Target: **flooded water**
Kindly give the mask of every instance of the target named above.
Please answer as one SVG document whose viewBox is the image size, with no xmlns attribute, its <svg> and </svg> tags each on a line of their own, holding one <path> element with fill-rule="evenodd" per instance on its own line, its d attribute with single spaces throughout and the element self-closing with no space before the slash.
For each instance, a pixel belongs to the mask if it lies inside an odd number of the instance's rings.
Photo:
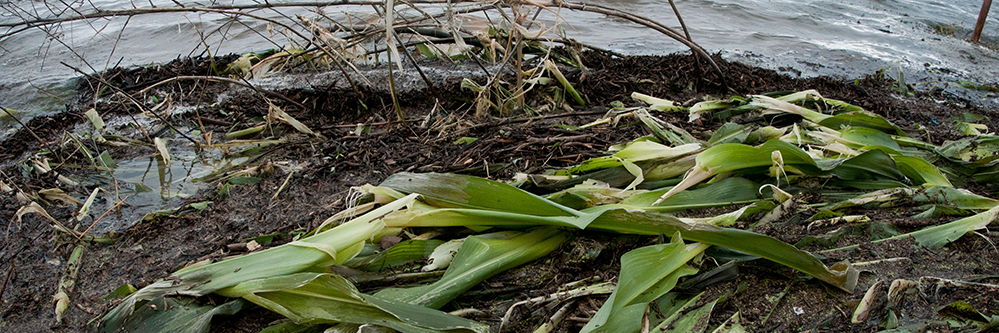
<svg viewBox="0 0 999 333">
<path fill-rule="evenodd" d="M 999 53 L 960 39 L 969 37 L 981 5 L 979 0 L 932 1 L 724 0 L 676 0 L 694 41 L 711 52 L 721 52 L 725 58 L 805 76 L 826 75 L 853 79 L 899 62 L 911 78 L 934 80 L 936 74 L 947 74 L 939 80 L 969 80 L 980 84 L 994 82 L 999 76 Z M 49 114 L 61 111 L 73 96 L 69 78 L 78 75 L 60 61 L 89 72 L 119 65 L 144 65 L 167 62 L 178 57 L 206 54 L 198 36 L 205 33 L 212 53 L 223 54 L 273 48 L 290 44 L 275 28 L 266 40 L 267 30 L 261 22 L 240 21 L 232 24 L 221 14 L 191 13 L 167 13 L 63 24 L 46 31 L 31 29 L 0 39 L 0 65 L 4 70 L 0 80 L 0 106 L 22 111 L 22 115 Z M 685 51 L 683 46 L 650 29 L 603 15 L 563 10 L 561 14 L 572 26 L 566 26 L 566 34 L 583 42 L 627 54 L 662 54 Z M 587 0 L 588 4 L 597 4 L 640 15 L 679 28 L 668 2 L 661 0 Z M 0 3 L 0 22 L 11 23 L 31 15 L 49 17 L 65 6 L 49 7 L 39 1 L 16 1 Z M 74 7 L 86 12 L 94 8 L 115 9 L 151 6 L 174 7 L 174 1 L 135 1 L 91 0 L 71 2 Z M 287 22 L 296 14 L 314 16 L 308 9 L 285 9 L 279 11 L 257 10 L 254 14 Z M 999 14 L 994 14 L 985 27 L 983 41 L 995 44 L 999 33 Z M 234 4 L 253 4 L 253 1 L 179 1 L 185 5 Z M 369 7 L 341 6 L 328 9 L 329 14 L 339 11 L 370 11 Z M 10 120 L 1 120 L 9 130 Z"/>
<path fill-rule="evenodd" d="M 910 83 L 919 82 L 922 88 L 963 80 L 979 84 L 994 84 L 999 77 L 999 52 L 961 40 L 969 38 L 982 3 L 978 0 L 850 1 L 808 0 L 675 0 L 693 39 L 710 52 L 720 52 L 724 58 L 800 76 L 828 75 L 847 79 L 861 77 L 893 65 L 902 67 Z M 120 65 L 153 65 L 186 56 L 217 55 L 284 47 L 291 44 L 278 28 L 269 31 L 261 21 L 241 20 L 233 22 L 219 13 L 164 13 L 69 23 L 44 29 L 30 29 L 0 38 L 0 107 L 15 109 L 20 119 L 61 112 L 74 96 L 71 78 L 78 76 L 68 65 L 89 73 Z M 155 157 L 121 162 L 114 176 L 136 196 L 130 203 L 137 213 L 170 207 L 200 188 L 192 180 L 219 167 L 213 163 L 178 149 L 175 163 L 166 169 Z M 626 54 L 654 55 L 688 51 L 684 46 L 648 28 L 604 15 L 563 10 L 559 15 L 571 24 L 562 26 L 567 36 L 588 44 Z M 586 0 L 586 4 L 595 4 L 641 15 L 680 30 L 667 0 Z M 32 16 L 51 17 L 66 5 L 48 6 L 42 1 L 0 1 L 0 23 L 18 22 Z M 70 4 L 80 12 L 92 12 L 94 8 L 115 9 L 177 6 L 173 0 L 140 1 L 78 0 Z M 256 11 L 252 14 L 290 23 L 297 13 L 311 18 L 316 14 L 305 8 Z M 952 87 L 948 90 L 991 108 L 999 107 L 999 97 L 994 93 L 966 91 Z M 981 38 L 986 44 L 999 45 L 999 13 L 994 10 Z M 250 4 L 255 1 L 178 1 L 189 6 Z M 15 121 L 0 115 L 0 138 L 18 128 Z M 342 6 L 325 10 L 333 16 L 341 11 L 370 12 L 370 7 Z M 555 16 L 545 13 L 538 18 L 551 28 Z M 201 35 L 208 35 L 203 45 Z"/>
</svg>

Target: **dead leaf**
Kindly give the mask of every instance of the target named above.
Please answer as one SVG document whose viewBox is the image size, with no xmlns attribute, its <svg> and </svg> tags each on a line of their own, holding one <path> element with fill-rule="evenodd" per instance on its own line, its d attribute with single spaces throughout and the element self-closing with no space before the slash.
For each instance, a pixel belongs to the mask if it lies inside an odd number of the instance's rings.
<svg viewBox="0 0 999 333">
<path fill-rule="evenodd" d="M 165 165 L 170 166 L 170 157 L 169 152 L 165 144 L 168 139 L 162 139 L 158 137 L 154 139 L 154 144 L 156 148 L 163 160 Z"/>
</svg>

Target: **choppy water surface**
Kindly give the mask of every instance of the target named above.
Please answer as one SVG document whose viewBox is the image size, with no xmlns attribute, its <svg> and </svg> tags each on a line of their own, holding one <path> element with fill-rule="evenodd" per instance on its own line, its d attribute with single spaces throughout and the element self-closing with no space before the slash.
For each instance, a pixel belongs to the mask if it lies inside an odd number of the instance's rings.
<svg viewBox="0 0 999 333">
<path fill-rule="evenodd" d="M 950 79 L 968 80 L 980 83 L 994 82 L 999 76 L 999 53 L 961 40 L 969 37 L 981 5 L 979 0 L 932 1 L 724 0 L 677 0 L 676 4 L 684 17 L 693 39 L 711 52 L 720 52 L 728 59 L 807 76 L 830 75 L 848 78 L 861 77 L 899 61 L 913 78 L 934 78 L 926 74 L 946 73 Z M 281 35 L 272 36 L 277 45 L 246 28 L 266 31 L 260 22 L 227 23 L 226 17 L 218 14 L 168 13 L 66 24 L 47 32 L 31 29 L 0 41 L 0 67 L 4 68 L 0 81 L 0 105 L 33 114 L 48 114 L 61 111 L 73 94 L 68 79 L 77 75 L 60 61 L 89 72 L 116 65 L 141 65 L 166 62 L 178 57 L 204 54 L 198 33 L 210 34 L 209 44 L 215 54 L 265 49 L 288 44 Z M 683 46 L 651 30 L 625 21 L 596 14 L 563 11 L 562 16 L 573 25 L 566 33 L 584 42 L 628 54 L 662 54 L 686 50 Z M 679 27 L 667 2 L 663 0 L 588 0 L 587 3 L 603 5 L 645 16 L 672 26 Z M 40 1 L 15 1 L 2 4 L 0 22 L 18 21 L 30 14 L 48 16 L 66 6 L 48 7 Z M 149 1 L 92 0 L 72 3 L 78 10 L 149 7 Z M 282 9 L 282 14 L 267 10 L 258 10 L 254 14 L 286 21 L 295 14 L 313 15 L 306 9 Z M 983 39 L 994 44 L 999 31 L 999 14 L 994 14 L 986 26 Z M 341 10 L 371 10 L 367 7 L 341 6 L 326 10 L 332 13 Z M 155 6 L 166 7 L 176 6 L 172 1 L 151 1 Z M 218 4 L 250 4 L 254 1 L 214 1 Z M 187 5 L 211 5 L 206 1 L 180 1 Z M 954 34 L 946 35 L 934 33 L 934 29 Z M 219 31 L 226 35 L 223 43 Z"/>
</svg>

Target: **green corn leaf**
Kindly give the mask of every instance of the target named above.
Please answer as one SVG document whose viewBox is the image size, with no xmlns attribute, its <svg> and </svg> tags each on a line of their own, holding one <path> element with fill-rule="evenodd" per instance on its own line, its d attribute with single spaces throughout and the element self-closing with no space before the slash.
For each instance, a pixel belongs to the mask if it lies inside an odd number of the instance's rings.
<svg viewBox="0 0 999 333">
<path fill-rule="evenodd" d="M 337 275 L 325 273 L 297 273 L 249 281 L 218 291 L 222 295 L 232 297 L 241 297 L 265 308 L 283 315 L 298 324 L 319 324 L 342 323 L 369 324 L 387 327 L 403 332 L 488 332 L 488 326 L 432 309 L 376 296 L 362 294 L 346 279 Z"/>
<path fill-rule="evenodd" d="M 999 219 L 999 206 L 984 212 L 941 225 L 930 227 L 898 237 L 907 236 L 912 236 L 922 246 L 933 248 L 939 248 L 959 238 L 965 234 L 975 230 L 982 229 Z"/>
<path fill-rule="evenodd" d="M 792 166 L 796 169 L 806 170 L 814 173 L 818 171 L 816 163 L 809 155 L 800 149 L 786 142 L 778 140 L 771 140 L 758 147 L 740 144 L 723 144 L 712 147 L 698 154 L 696 158 L 696 164 L 684 178 L 682 182 L 661 196 L 654 204 L 657 204 L 663 200 L 700 182 L 719 173 L 744 169 L 764 167 L 773 165 L 775 152 L 779 152 L 784 166 Z"/>
<path fill-rule="evenodd" d="M 871 204 L 880 207 L 892 207 L 898 205 L 923 205 L 932 204 L 947 205 L 958 209 L 971 210 L 987 210 L 999 206 L 999 200 L 977 195 L 967 190 L 940 186 L 932 186 L 927 188 L 920 187 L 887 189 L 867 193 L 836 203 L 826 208 L 828 210 L 835 210 Z"/>
<path fill-rule="evenodd" d="M 827 267 L 810 254 L 771 237 L 744 230 L 720 227 L 707 223 L 690 223 L 682 221 L 671 215 L 648 211 L 614 207 L 614 205 L 607 205 L 583 211 L 590 213 L 600 212 L 600 216 L 596 218 L 588 225 L 587 229 L 609 231 L 628 234 L 653 235 L 670 234 L 681 232 L 685 240 L 700 242 L 724 247 L 764 258 L 795 269 L 846 291 L 852 291 L 856 285 L 859 272 L 847 263 L 843 262 Z"/>
<path fill-rule="evenodd" d="M 105 316 L 99 326 L 99 330 L 105 332 L 116 332 L 133 312 L 138 303 L 165 295 L 201 296 L 248 281 L 290 274 L 344 262 L 359 251 L 362 243 L 384 229 L 385 225 L 379 218 L 414 201 L 417 195 L 409 195 L 367 213 L 350 221 L 316 235 L 276 247 L 207 265 L 193 265 L 175 272 L 167 279 L 155 282 L 132 294 Z"/>
<path fill-rule="evenodd" d="M 639 141 L 637 140 L 628 144 L 625 148 L 610 156 L 594 158 L 586 161 L 575 167 L 569 169 L 570 173 L 577 174 L 608 168 L 619 166 L 622 164 L 618 158 L 632 162 L 636 162 L 652 160 L 659 160 L 663 162 L 696 153 L 702 149 L 700 145 L 696 143 L 683 145 L 675 147 L 671 147 L 655 142 L 644 140 Z"/>
<path fill-rule="evenodd" d="M 702 253 L 708 246 L 704 244 L 685 244 L 677 232 L 670 243 L 648 246 L 630 251 L 621 257 L 621 270 L 618 286 L 609 298 L 581 332 L 638 332 L 648 304 L 673 289 L 679 278 L 696 273 L 698 270 L 685 265 L 689 260 Z"/>
<path fill-rule="evenodd" d="M 851 147 L 856 149 L 866 146 L 881 146 L 890 148 L 895 152 L 902 150 L 899 145 L 892 137 L 885 133 L 874 129 L 856 126 L 852 126 L 841 131 L 840 137 L 851 142 L 859 144 L 859 146 Z"/>
<path fill-rule="evenodd" d="M 908 177 L 916 184 L 924 184 L 938 186 L 953 187 L 950 181 L 942 173 L 940 169 L 920 158 L 916 157 L 899 155 L 893 157 L 899 170 Z"/>
<path fill-rule="evenodd" d="M 822 169 L 826 169 L 833 165 L 829 172 L 839 178 L 846 181 L 864 181 L 887 180 L 901 181 L 905 179 L 904 175 L 900 172 L 891 156 L 879 149 L 875 149 L 864 152 L 857 156 L 851 158 L 834 160 L 826 159 L 817 161 Z"/>
<path fill-rule="evenodd" d="M 389 226 L 467 226 L 490 227 L 522 227 L 542 225 L 592 229 L 632 234 L 653 235 L 683 233 L 685 239 L 729 248 L 768 259 L 795 269 L 845 290 L 852 290 L 856 282 L 856 270 L 847 264 L 835 266 L 830 269 L 809 254 L 770 237 L 743 230 L 723 228 L 706 223 L 686 223 L 670 215 L 619 205 L 605 205 L 579 211 L 556 204 L 501 183 L 487 184 L 488 180 L 471 180 L 469 176 L 436 174 L 437 181 L 413 182 L 401 181 L 409 178 L 401 178 L 383 183 L 408 185 L 406 190 L 418 193 L 436 193 L 437 197 L 427 200 L 434 203 L 444 202 L 452 203 L 459 199 L 469 202 L 467 190 L 474 192 L 480 190 L 468 188 L 469 183 L 482 184 L 510 197 L 527 195 L 532 196 L 535 204 L 555 206 L 570 216 L 544 216 L 498 211 L 504 209 L 504 205 L 517 200 L 474 202 L 471 206 L 491 205 L 490 210 L 474 209 L 439 209 L 416 202 L 413 209 L 394 213 L 384 217 L 383 221 Z M 764 146 L 774 150 L 783 149 L 787 147 L 796 148 L 778 141 Z M 532 210 L 546 212 L 550 208 L 542 207 L 516 207 L 521 211 Z M 802 163 L 801 157 L 794 157 L 795 152 L 789 150 L 789 160 Z M 798 150 L 810 162 L 814 163 L 807 154 Z M 465 186 L 454 186 L 457 182 Z M 744 146 L 756 150 L 760 148 Z"/>
<path fill-rule="evenodd" d="M 889 134 L 903 136 L 907 136 L 900 128 L 878 115 L 865 111 L 857 111 L 855 112 L 842 113 L 831 117 L 823 119 L 817 122 L 819 125 L 838 130 L 848 126 L 853 127 L 862 127 L 877 130 Z"/>
<path fill-rule="evenodd" d="M 425 258 L 432 254 L 435 248 L 445 242 L 438 240 L 407 240 L 398 243 L 390 248 L 367 257 L 348 265 L 355 268 L 371 272 L 376 272 L 381 271 L 387 268 L 395 267 L 407 264 L 417 260 Z"/>
<path fill-rule="evenodd" d="M 172 297 L 167 298 L 159 297 L 144 304 L 124 323 L 120 331 L 128 332 L 169 333 L 200 333 L 209 332 L 211 321 L 214 316 L 233 315 L 248 305 L 246 301 L 238 299 L 220 305 L 198 304 L 193 298 L 183 297 L 178 298 Z"/>
<path fill-rule="evenodd" d="M 433 284 L 411 288 L 389 288 L 378 291 L 375 295 L 383 299 L 390 299 L 430 308 L 439 308 L 489 277 L 544 256 L 556 249 L 571 236 L 551 227 L 542 228 L 507 239 L 493 239 L 470 236 L 464 242 L 442 278 Z"/>
<path fill-rule="evenodd" d="M 724 123 L 719 129 L 714 132 L 708 141 L 708 145 L 711 146 L 728 143 L 744 143 L 749 136 L 752 129 L 750 126 L 732 123 Z"/>
<path fill-rule="evenodd" d="M 913 232 L 874 241 L 871 243 L 878 243 L 884 241 L 912 237 L 922 246 L 932 248 L 939 248 L 959 238 L 968 233 L 976 230 L 985 228 L 999 219 L 999 206 L 978 214 L 953 221 L 945 224 L 929 227 Z M 840 248 L 820 251 L 821 252 L 827 252 L 847 249 L 858 248 L 859 244 Z"/>
<path fill-rule="evenodd" d="M 588 181 L 594 180 L 608 184 L 613 187 L 623 187 L 632 182 L 636 178 L 622 164 L 618 166 L 604 169 L 577 176 L 569 179 L 551 184 L 535 184 L 538 186 L 553 191 L 558 191 L 582 184 Z M 668 179 L 680 176 L 684 174 L 694 166 L 696 155 L 683 155 L 677 158 L 667 157 L 667 158 L 636 162 L 635 165 L 642 169 L 646 182 Z M 620 162 L 615 160 L 615 164 Z"/>
<path fill-rule="evenodd" d="M 671 316 L 661 322 L 656 328 L 650 331 L 656 333 L 660 332 L 693 333 L 700 333 L 706 331 L 708 327 L 709 319 L 716 305 L 726 299 L 728 295 L 724 295 L 694 310 L 684 313 L 681 317 L 677 311 Z M 695 304 L 687 303 L 690 307 Z"/>
<path fill-rule="evenodd" d="M 574 210 L 557 204 L 551 201 L 506 184 L 478 177 L 449 174 L 428 173 L 424 174 L 408 173 L 397 173 L 387 178 L 380 186 L 389 188 L 404 193 L 419 193 L 424 201 L 428 202 L 437 207 L 457 207 L 492 210 L 508 213 L 518 213 L 542 216 L 569 216 L 573 215 Z"/>
<path fill-rule="evenodd" d="M 668 190 L 662 189 L 633 195 L 621 201 L 620 205 L 639 207 L 660 212 L 675 212 L 693 209 L 713 207 L 752 202 L 759 200 L 758 193 L 759 186 L 755 183 L 744 178 L 732 177 L 697 189 L 681 192 L 674 195 L 654 206 L 653 202 Z"/>
</svg>

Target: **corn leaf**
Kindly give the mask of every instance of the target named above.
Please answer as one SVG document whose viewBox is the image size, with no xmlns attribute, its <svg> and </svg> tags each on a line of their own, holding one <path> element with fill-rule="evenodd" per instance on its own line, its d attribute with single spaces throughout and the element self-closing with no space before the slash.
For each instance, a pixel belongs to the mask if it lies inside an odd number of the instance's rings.
<svg viewBox="0 0 999 333">
<path fill-rule="evenodd" d="M 98 133 L 102 132 L 105 126 L 105 123 L 97 111 L 93 107 L 84 113 L 85 117 L 91 122 L 95 129 Z"/>
<path fill-rule="evenodd" d="M 581 332 L 639 332 L 648 304 L 674 288 L 679 278 L 696 273 L 698 270 L 685 265 L 689 260 L 702 253 L 708 246 L 703 244 L 685 244 L 677 232 L 670 243 L 648 246 L 630 251 L 621 257 L 621 271 L 617 288 Z"/>
<path fill-rule="evenodd" d="M 784 166 L 793 166 L 798 169 L 806 170 L 814 173 L 818 171 L 815 161 L 806 153 L 800 149 L 786 142 L 778 140 L 771 140 L 758 147 L 740 144 L 723 144 L 712 147 L 697 155 L 695 166 L 687 173 L 682 182 L 661 196 L 654 204 L 657 204 L 669 197 L 719 173 L 736 170 L 771 166 L 774 162 L 773 157 L 775 152 L 779 152 Z"/>
<path fill-rule="evenodd" d="M 832 166 L 830 173 L 843 180 L 850 181 L 859 181 L 890 180 L 899 181 L 904 180 L 904 176 L 897 168 L 894 160 L 886 153 L 879 149 L 873 149 L 851 158 L 831 160 L 827 159 L 818 160 L 819 168 L 826 169 Z"/>
<path fill-rule="evenodd" d="M 62 190 L 58 188 L 52 188 L 48 189 L 39 190 L 37 193 L 43 198 L 50 201 L 57 200 L 62 202 L 66 204 L 70 204 L 83 205 L 83 203 L 68 194 Z"/>
<path fill-rule="evenodd" d="M 633 92 L 631 96 L 634 99 L 639 100 L 645 102 L 650 105 L 650 108 L 657 111 L 682 111 L 685 109 L 677 103 L 672 101 L 667 100 L 654 97 L 636 92 Z"/>
<path fill-rule="evenodd" d="M 604 169 L 577 176 L 569 179 L 549 184 L 535 183 L 536 186 L 553 191 L 558 191 L 582 184 L 588 181 L 594 180 L 605 183 L 613 187 L 622 187 L 630 183 L 636 178 L 622 164 L 618 166 Z M 655 181 L 672 178 L 683 175 L 695 165 L 695 161 L 696 155 L 686 155 L 677 158 L 669 157 L 659 159 L 635 162 L 635 165 L 642 169 L 644 177 L 646 181 Z M 617 164 L 621 162 L 615 160 Z"/>
<path fill-rule="evenodd" d="M 902 150 L 899 145 L 892 137 L 885 133 L 877 130 L 858 126 L 854 126 L 842 130 L 840 133 L 841 138 L 857 144 L 859 145 L 850 148 L 861 148 L 865 146 L 881 146 L 890 148 L 895 152 Z"/>
<path fill-rule="evenodd" d="M 846 126 L 857 127 L 862 127 L 877 130 L 884 133 L 902 136 L 906 136 L 904 132 L 895 125 L 878 115 L 865 111 L 857 111 L 838 114 L 828 118 L 823 119 L 817 122 L 819 125 L 838 130 Z"/>
<path fill-rule="evenodd" d="M 654 329 L 650 332 L 669 332 L 700 333 L 705 331 L 708 327 L 709 319 L 716 305 L 720 301 L 724 301 L 727 296 L 726 294 L 694 310 L 687 312 L 680 316 L 678 312 L 663 321 Z"/>
<path fill-rule="evenodd" d="M 159 297 L 146 303 L 135 311 L 134 315 L 125 322 L 120 331 L 128 332 L 169 333 L 200 333 L 209 332 L 211 321 L 214 316 L 233 315 L 248 305 L 246 301 L 239 299 L 224 303 L 220 305 L 199 304 L 194 299 L 183 297 Z"/>
<path fill-rule="evenodd" d="M 924 184 L 938 186 L 953 187 L 950 181 L 942 173 L 940 169 L 920 158 L 916 157 L 900 155 L 892 156 L 899 170 L 908 177 L 916 184 Z"/>
<path fill-rule="evenodd" d="M 677 212 L 692 209 L 713 207 L 752 202 L 759 199 L 757 192 L 759 185 L 742 177 L 732 177 L 698 189 L 681 192 L 655 205 L 652 203 L 668 190 L 662 189 L 633 195 L 621 201 L 621 205 L 640 207 L 644 209 L 662 212 Z"/>
<path fill-rule="evenodd" d="M 325 273 L 298 273 L 249 281 L 218 291 L 223 295 L 233 297 L 241 297 L 267 309 L 281 314 L 298 324 L 347 323 L 378 325 L 405 332 L 488 332 L 488 327 L 476 322 L 424 307 L 360 293 L 349 281 L 337 275 Z"/>
<path fill-rule="evenodd" d="M 157 137 L 153 139 L 155 147 L 163 161 L 165 165 L 170 166 L 170 155 L 168 150 L 166 146 L 166 141 L 169 139 L 164 139 Z"/>
<path fill-rule="evenodd" d="M 644 140 L 639 141 L 637 140 L 628 144 L 625 148 L 610 156 L 594 158 L 586 161 L 575 167 L 569 169 L 570 173 L 577 174 L 623 165 L 618 158 L 628 161 L 633 162 L 652 160 L 658 160 L 665 162 L 677 158 L 695 153 L 701 150 L 701 145 L 696 143 L 682 145 L 675 147 L 671 147 L 655 142 Z"/>
<path fill-rule="evenodd" d="M 199 265 L 182 269 L 172 274 L 169 278 L 155 282 L 134 293 L 103 317 L 98 329 L 104 332 L 116 332 L 133 312 L 138 303 L 165 295 L 201 296 L 251 280 L 280 276 L 328 266 L 346 260 L 343 256 L 356 254 L 359 249 L 357 245 L 375 235 L 386 226 L 377 218 L 411 203 L 417 195 L 410 195 L 392 202 L 336 227 L 310 237 L 276 247 L 207 265 Z M 340 252 L 344 253 L 338 258 Z"/>
<path fill-rule="evenodd" d="M 376 272 L 389 268 L 407 264 L 426 257 L 433 253 L 435 248 L 444 243 L 442 240 L 407 240 L 398 243 L 386 250 L 367 257 L 355 263 L 350 264 L 351 267 L 371 272 Z"/>
<path fill-rule="evenodd" d="M 459 175 L 434 174 L 425 178 L 407 176 L 392 176 L 381 184 L 405 192 L 421 193 L 428 202 L 467 203 L 471 206 L 482 206 L 493 211 L 478 209 L 435 209 L 428 207 L 390 214 L 383 219 L 388 226 L 469 226 L 492 227 L 519 227 L 543 225 L 591 229 L 633 234 L 656 235 L 682 232 L 685 239 L 729 248 L 768 259 L 798 270 L 844 290 L 852 290 L 856 283 L 856 270 L 847 264 L 839 265 L 830 269 L 809 254 L 770 237 L 743 230 L 723 228 L 706 223 L 686 223 L 670 215 L 619 205 L 605 205 L 579 211 L 553 203 L 508 185 L 488 180 Z M 570 216 L 539 216 L 526 213 L 513 213 L 501 211 L 517 199 L 500 200 L 496 198 L 510 198 L 519 196 L 531 197 L 535 205 L 550 205 Z M 485 197 L 493 200 L 471 199 L 468 192 L 482 192 L 468 184 L 476 184 L 504 195 L 492 194 Z M 541 207 L 514 207 L 510 210 L 547 212 L 551 208 Z M 786 147 L 795 148 L 785 143 L 776 143 L 774 150 Z M 810 162 L 811 158 L 797 149 Z M 437 181 L 419 181 L 433 178 Z M 424 193 L 436 193 L 432 197 Z"/>
<path fill-rule="evenodd" d="M 379 297 L 431 308 L 439 308 L 491 276 L 541 257 L 556 249 L 571 236 L 551 227 L 537 229 L 509 239 L 493 239 L 470 236 L 466 239 L 442 278 L 433 284 L 411 288 L 388 288 L 374 294 Z"/>
<path fill-rule="evenodd" d="M 692 223 L 684 222 L 670 215 L 656 212 L 622 208 L 607 205 L 593 209 L 584 210 L 584 212 L 594 213 L 600 211 L 600 216 L 594 219 L 588 226 L 588 230 L 599 230 L 630 234 L 653 235 L 682 233 L 684 239 L 728 248 L 764 258 L 795 269 L 846 291 L 852 291 L 856 285 L 859 272 L 847 263 L 843 262 L 827 267 L 810 254 L 771 237 L 740 229 L 725 228 L 702 222 Z"/>
<path fill-rule="evenodd" d="M 728 100 L 715 100 L 698 102 L 689 109 L 689 117 L 688 122 L 692 122 L 696 121 L 705 115 L 717 111 L 728 109 L 744 104 L 747 101 L 741 97 L 734 97 Z M 719 118 L 725 118 L 733 114 L 729 113 Z"/>
<path fill-rule="evenodd" d="M 267 119 L 271 121 L 276 121 L 288 124 L 300 132 L 310 135 L 318 135 L 315 133 L 305 125 L 290 115 L 286 113 L 283 109 L 269 102 L 269 107 Z"/>
<path fill-rule="evenodd" d="M 921 230 L 897 237 L 911 236 L 921 245 L 925 247 L 936 248 L 942 247 L 948 243 L 958 239 L 965 234 L 975 230 L 982 229 L 999 219 L 999 207 L 995 207 L 987 211 L 971 216 L 941 225 L 925 228 Z"/>
<path fill-rule="evenodd" d="M 570 208 L 559 205 L 551 201 L 506 184 L 482 178 L 462 175 L 429 173 L 424 174 L 408 173 L 397 173 L 387 178 L 380 186 L 389 188 L 404 193 L 419 193 L 424 201 L 438 207 L 458 207 L 491 210 L 506 213 L 517 213 L 544 216 L 572 216 L 574 211 Z"/>
<path fill-rule="evenodd" d="M 750 126 L 732 123 L 724 123 L 719 129 L 714 132 L 708 141 L 708 145 L 712 146 L 720 144 L 731 143 L 744 143 L 748 137 L 752 129 Z"/>
<path fill-rule="evenodd" d="M 939 248 L 959 238 L 968 233 L 976 230 L 985 228 L 999 219 L 999 206 L 975 215 L 956 220 L 945 224 L 925 228 L 918 231 L 877 240 L 871 243 L 877 243 L 885 241 L 910 237 L 914 238 L 921 246 L 932 248 Z M 821 252 L 827 252 L 847 249 L 858 248 L 858 244 L 845 247 L 820 251 Z"/>
</svg>

